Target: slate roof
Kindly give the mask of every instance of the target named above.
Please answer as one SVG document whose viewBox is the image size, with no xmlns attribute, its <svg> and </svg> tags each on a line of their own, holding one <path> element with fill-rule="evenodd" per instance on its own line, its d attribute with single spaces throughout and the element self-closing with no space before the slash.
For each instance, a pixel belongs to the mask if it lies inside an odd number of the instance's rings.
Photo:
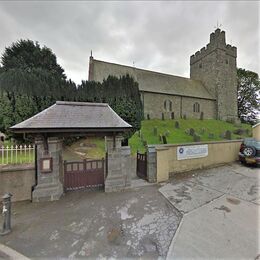
<svg viewBox="0 0 260 260">
<path fill-rule="evenodd" d="M 28 119 L 11 127 L 10 130 L 14 132 L 24 132 L 28 133 L 37 132 L 81 132 L 87 131 L 96 132 L 102 132 L 106 131 L 117 132 L 121 132 L 126 130 L 131 129 L 132 126 L 130 125 L 121 118 L 116 113 L 108 104 L 104 103 L 69 102 L 65 101 L 57 101 L 56 103 L 48 108 Z"/>
<path fill-rule="evenodd" d="M 180 96 L 195 97 L 199 98 L 215 100 L 215 99 L 208 91 L 201 81 L 197 80 L 193 80 L 188 78 L 171 75 L 153 71 L 146 70 L 128 66 L 112 63 L 107 62 L 93 59 L 94 69 L 94 80 L 102 82 L 108 75 L 121 76 L 127 74 L 133 76 L 135 80 L 139 83 L 139 89 L 140 91 L 156 93 L 176 95 Z"/>
</svg>

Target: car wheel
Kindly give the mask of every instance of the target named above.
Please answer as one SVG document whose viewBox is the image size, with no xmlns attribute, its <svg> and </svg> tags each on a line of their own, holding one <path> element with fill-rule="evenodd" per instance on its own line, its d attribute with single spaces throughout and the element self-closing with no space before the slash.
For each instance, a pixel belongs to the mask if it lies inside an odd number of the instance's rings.
<svg viewBox="0 0 260 260">
<path fill-rule="evenodd" d="M 256 153 L 256 149 L 254 147 L 250 146 L 246 146 L 243 150 L 243 154 L 248 157 L 251 157 L 255 155 Z"/>
</svg>

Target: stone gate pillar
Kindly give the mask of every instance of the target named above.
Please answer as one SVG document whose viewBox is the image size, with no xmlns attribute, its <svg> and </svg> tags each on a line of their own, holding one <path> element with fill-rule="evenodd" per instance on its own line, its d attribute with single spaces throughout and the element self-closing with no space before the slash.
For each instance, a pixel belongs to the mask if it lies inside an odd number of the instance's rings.
<svg viewBox="0 0 260 260">
<path fill-rule="evenodd" d="M 52 137 L 54 138 L 49 138 L 45 144 L 42 138 L 38 138 L 35 142 L 37 146 L 37 163 L 36 161 L 37 169 L 36 167 L 37 175 L 37 184 L 32 193 L 32 198 L 34 202 L 58 200 L 63 193 L 63 186 L 61 182 L 63 182 L 63 170 L 62 147 L 62 140 Z"/>
<path fill-rule="evenodd" d="M 105 182 L 105 192 L 119 191 L 125 189 L 126 187 L 131 185 L 131 182 L 128 163 L 129 162 L 128 158 L 130 157 L 130 147 L 122 147 L 121 143 L 124 138 L 120 135 L 114 136 L 116 137 L 107 136 L 105 140 L 106 140 L 107 162 L 107 176 Z"/>
</svg>

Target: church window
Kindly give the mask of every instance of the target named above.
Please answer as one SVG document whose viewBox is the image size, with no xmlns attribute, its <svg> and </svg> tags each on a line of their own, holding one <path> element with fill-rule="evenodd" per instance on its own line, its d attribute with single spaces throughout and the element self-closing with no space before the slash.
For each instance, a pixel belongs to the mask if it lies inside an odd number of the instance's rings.
<svg viewBox="0 0 260 260">
<path fill-rule="evenodd" d="M 165 100 L 164 103 L 164 110 L 170 112 L 172 111 L 172 101 L 170 100 Z"/>
<path fill-rule="evenodd" d="M 194 102 L 193 108 L 193 112 L 200 112 L 200 105 L 197 101 L 195 104 Z"/>
<path fill-rule="evenodd" d="M 172 101 L 169 101 L 169 111 L 172 111 Z"/>
</svg>

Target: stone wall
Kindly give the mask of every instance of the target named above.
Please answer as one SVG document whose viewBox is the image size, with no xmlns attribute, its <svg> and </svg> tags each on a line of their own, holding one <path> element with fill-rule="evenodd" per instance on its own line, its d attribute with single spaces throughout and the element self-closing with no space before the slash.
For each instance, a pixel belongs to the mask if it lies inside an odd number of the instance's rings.
<svg viewBox="0 0 260 260">
<path fill-rule="evenodd" d="M 4 194 L 9 192 L 13 195 L 12 200 L 12 201 L 16 201 L 31 200 L 32 196 L 32 188 L 35 184 L 35 168 L 33 164 L 23 164 L 19 165 L 11 165 L 1 166 L 0 169 L 0 196 L 2 197 Z"/>
<path fill-rule="evenodd" d="M 172 113 L 174 111 L 174 118 L 180 118 L 184 116 L 184 114 L 189 118 L 193 118 L 200 119 L 200 113 L 203 112 L 204 114 L 204 119 L 212 119 L 216 118 L 216 103 L 214 100 L 200 99 L 201 98 L 184 97 L 171 95 L 143 92 L 142 95 L 144 106 L 144 118 L 147 119 L 149 113 L 150 118 L 155 118 L 162 119 L 162 113 L 164 113 L 165 119 L 171 119 Z M 168 100 L 172 101 L 172 111 L 165 110 L 164 105 L 164 100 Z M 200 112 L 196 112 L 193 112 L 193 104 L 196 102 L 200 104 Z"/>
<path fill-rule="evenodd" d="M 238 115 L 237 110 L 237 68 L 236 63 L 237 51 L 236 47 L 226 44 L 225 36 L 225 32 L 218 29 L 210 35 L 210 43 L 190 57 L 190 75 L 191 79 L 200 80 L 202 81 L 208 90 L 217 101 L 217 118 L 223 120 L 236 119 Z"/>
<path fill-rule="evenodd" d="M 206 142 L 185 144 L 169 145 L 162 145 L 148 146 L 148 152 L 153 148 L 156 152 L 156 166 L 157 182 L 164 181 L 172 174 L 211 167 L 227 163 L 230 163 L 238 160 L 238 154 L 239 150 L 242 140 L 235 140 L 233 141 L 228 141 Z M 200 158 L 181 160 L 177 160 L 177 146 L 198 145 L 202 144 L 208 144 L 208 156 Z M 149 162 L 148 167 L 149 169 Z"/>
</svg>

